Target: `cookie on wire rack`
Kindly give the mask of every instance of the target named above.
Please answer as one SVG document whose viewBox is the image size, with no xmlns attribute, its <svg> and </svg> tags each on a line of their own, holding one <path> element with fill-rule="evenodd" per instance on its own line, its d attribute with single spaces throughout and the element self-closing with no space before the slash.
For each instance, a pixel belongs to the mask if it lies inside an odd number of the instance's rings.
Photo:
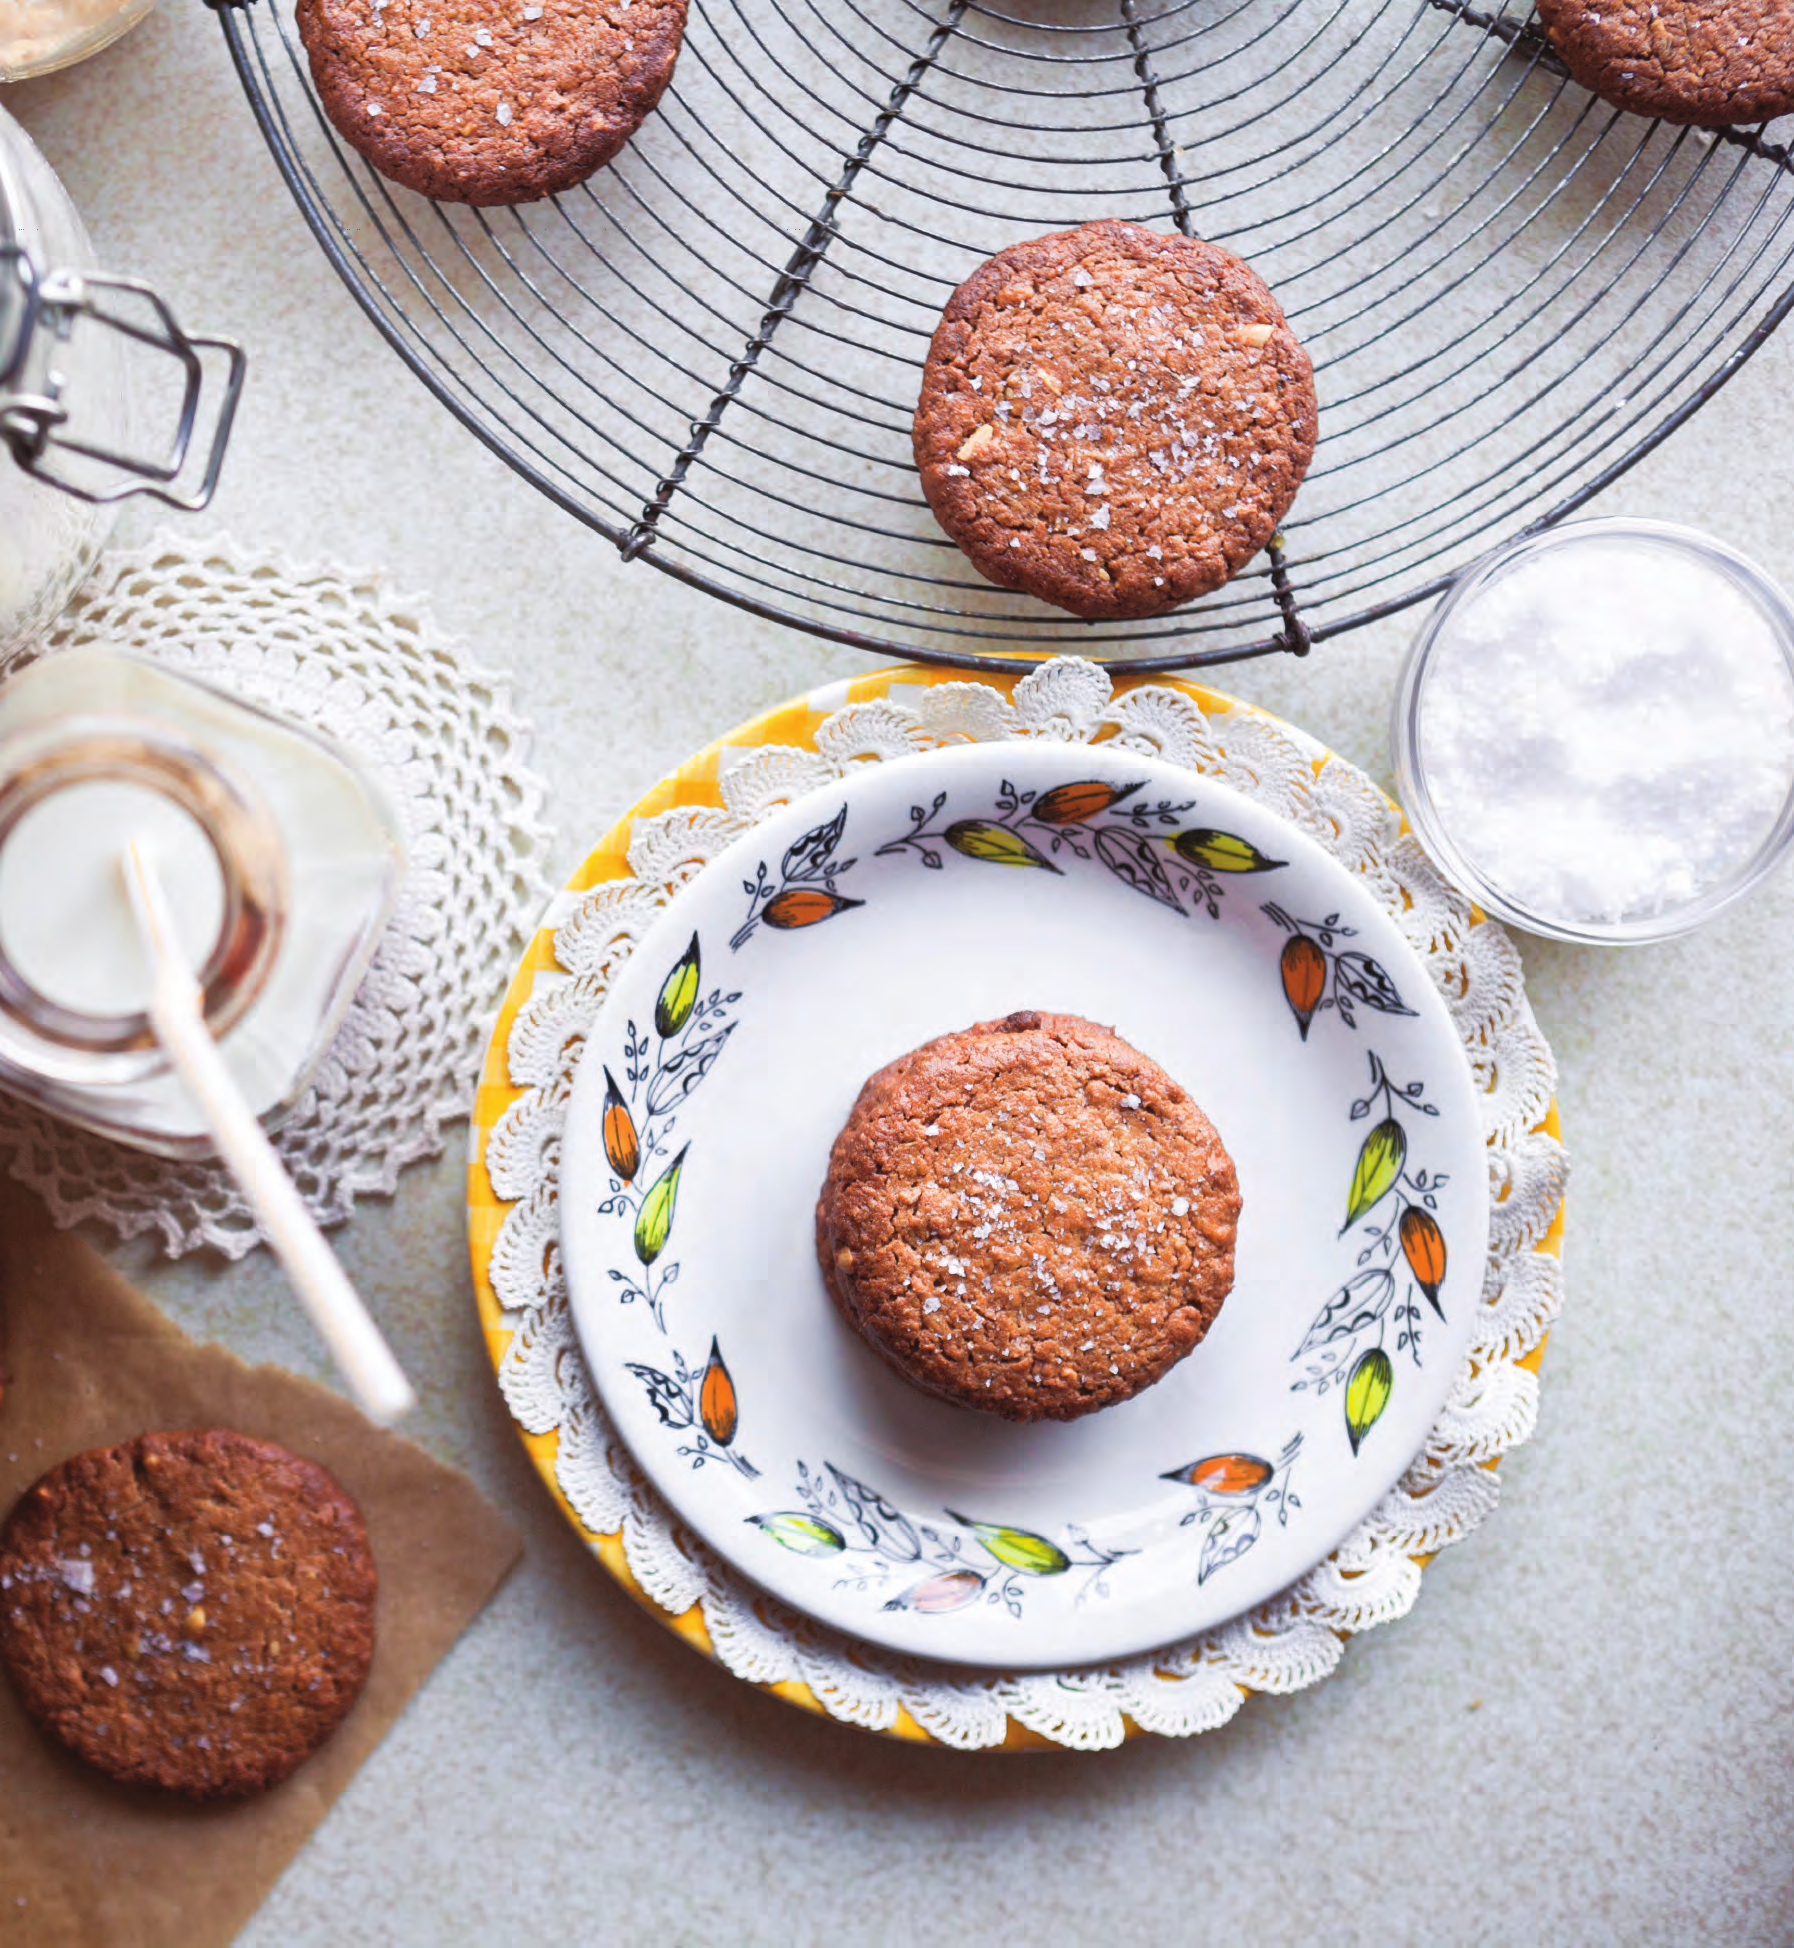
<svg viewBox="0 0 1794 1948">
<path fill-rule="evenodd" d="M 615 156 L 656 106 L 672 74 L 682 41 L 688 0 L 428 0 L 298 0 L 296 18 L 321 103 L 338 131 L 377 171 L 436 200 L 491 206 L 522 203 L 553 195 L 582 181 Z"/>
<path fill-rule="evenodd" d="M 953 293 L 929 349 L 912 436 L 925 496 L 941 525 L 987 579 L 1093 619 L 1153 617 L 1224 585 L 1269 541 L 1292 502 L 1313 454 L 1318 416 L 1311 363 L 1265 283 L 1242 261 L 1214 244 L 1111 219 L 1018 243 L 992 257 Z"/>
<path fill-rule="evenodd" d="M 1760 122 L 1794 111 L 1794 0 L 1537 0 L 1540 23 L 1577 82 L 1618 107 L 1678 124 L 1714 127 Z"/>
</svg>

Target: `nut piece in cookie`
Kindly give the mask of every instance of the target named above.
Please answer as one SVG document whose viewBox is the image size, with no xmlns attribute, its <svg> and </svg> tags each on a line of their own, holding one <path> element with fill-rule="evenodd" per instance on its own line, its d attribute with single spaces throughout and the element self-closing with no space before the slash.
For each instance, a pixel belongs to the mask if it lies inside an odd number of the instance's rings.
<svg viewBox="0 0 1794 1948">
<path fill-rule="evenodd" d="M 1537 0 L 1540 22 L 1577 82 L 1621 108 L 1674 123 L 1708 127 L 1754 123 L 1794 111 L 1794 0 Z"/>
<path fill-rule="evenodd" d="M 369 1671 L 374 1645 L 376 1570 L 359 1512 L 326 1470 L 275 1445 L 226 1431 L 152 1433 L 65 1460 L 25 1492 L 0 1533 L 0 1660 L 24 1708 L 45 1731 L 111 1777 L 205 1800 L 241 1797 L 281 1781 L 325 1742 L 351 1708 Z"/>
<path fill-rule="evenodd" d="M 1118 221 L 1100 221 L 1012 246 L 985 262 L 950 299 L 926 360 L 912 441 L 925 495 L 940 524 L 986 578 L 1093 619 L 1155 616 L 1223 585 L 1267 543 L 1291 504 L 1313 454 L 1318 417 L 1311 364 L 1267 286 L 1245 263 L 1213 244 Z"/>
<path fill-rule="evenodd" d="M 833 1147 L 816 1217 L 818 1259 L 831 1296 L 858 1334 L 893 1367 L 929 1394 L 1013 1420 L 1073 1419 L 1128 1398 L 1167 1374 L 1207 1333 L 1230 1287 L 1240 1198 L 1233 1165 L 1211 1123 L 1176 1081 L 1113 1033 L 1079 1017 L 1026 1010 L 931 1041 L 880 1070 L 865 1085 Z"/>
<path fill-rule="evenodd" d="M 296 17 L 321 103 L 344 138 L 384 175 L 431 198 L 480 205 L 516 204 L 555 194 L 585 179 L 620 150 L 658 103 L 680 52 L 687 0 L 376 0 L 298 0 Z"/>
</svg>

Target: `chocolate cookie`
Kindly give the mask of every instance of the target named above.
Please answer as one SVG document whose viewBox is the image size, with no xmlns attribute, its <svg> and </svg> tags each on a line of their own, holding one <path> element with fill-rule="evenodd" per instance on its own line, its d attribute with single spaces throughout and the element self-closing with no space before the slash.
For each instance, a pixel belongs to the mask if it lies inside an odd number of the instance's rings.
<svg viewBox="0 0 1794 1948">
<path fill-rule="evenodd" d="M 146 1434 L 121 1446 L 82 1453 L 56 1466 L 23 1495 L 0 1534 L 0 1658 L 25 1709 L 44 1729 L 94 1766 L 122 1781 L 150 1784 L 198 1799 L 236 1798 L 278 1783 L 321 1745 L 349 1712 L 368 1672 L 374 1643 L 376 1572 L 360 1515 L 328 1472 L 276 1446 L 224 1431 Z"/>
<path fill-rule="evenodd" d="M 1074 1016 L 1021 1012 L 925 1043 L 867 1081 L 833 1147 L 816 1217 L 818 1258 L 831 1296 L 864 1340 L 925 1392 L 1014 1420 L 1072 1419 L 1128 1398 L 1159 1379 L 1203 1339 L 1230 1287 L 1240 1198 L 1233 1165 L 1213 1127 L 1181 1086 L 1111 1031 Z"/>
<path fill-rule="evenodd" d="M 322 105 L 338 130 L 378 171 L 427 197 L 480 205 L 515 204 L 554 194 L 583 180 L 617 153 L 656 105 L 673 71 L 682 40 L 687 0 L 378 0 L 298 0 L 296 18 Z"/>
<path fill-rule="evenodd" d="M 991 258 L 953 294 L 930 346 L 913 431 L 915 457 L 929 505 L 949 535 L 988 579 L 1095 619 L 1156 615 L 1224 584 L 1269 540 L 1292 501 L 1312 456 L 1318 419 L 1311 364 L 1265 284 L 1246 264 L 1215 245 L 1118 221 L 1101 221 L 1015 245 Z"/>
<path fill-rule="evenodd" d="M 1794 0 L 1595 0 L 1538 0 L 1539 20 L 1577 82 L 1620 107 L 1674 123 L 1708 127 L 1757 122 L 1794 111 Z"/>
</svg>

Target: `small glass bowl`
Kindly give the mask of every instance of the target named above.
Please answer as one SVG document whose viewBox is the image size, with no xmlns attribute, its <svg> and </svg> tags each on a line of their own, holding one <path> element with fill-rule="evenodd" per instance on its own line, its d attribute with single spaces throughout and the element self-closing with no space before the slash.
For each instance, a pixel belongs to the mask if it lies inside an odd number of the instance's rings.
<svg viewBox="0 0 1794 1948">
<path fill-rule="evenodd" d="M 0 84 L 37 78 L 87 59 L 109 46 L 135 26 L 152 10 L 156 0 L 13 0 L 0 11 Z"/>
<path fill-rule="evenodd" d="M 1415 835 L 1446 877 L 1493 917 L 1540 936 L 1582 944 L 1636 944 L 1672 938 L 1696 929 L 1744 897 L 1786 857 L 1794 843 L 1794 748 L 1789 751 L 1789 785 L 1778 815 L 1757 847 L 1727 874 L 1679 904 L 1618 919 L 1592 919 L 1533 909 L 1498 883 L 1477 856 L 1476 833 L 1453 828 L 1442 815 L 1430 778 L 1422 721 L 1430 677 L 1453 646 L 1469 611 L 1495 582 L 1520 565 L 1548 552 L 1567 552 L 1620 539 L 1668 559 L 1692 557 L 1707 569 L 1716 570 L 1767 620 L 1794 685 L 1794 605 L 1770 576 L 1739 552 L 1697 531 L 1654 521 L 1612 518 L 1577 522 L 1517 541 L 1493 552 L 1458 579 L 1420 633 L 1402 670 L 1392 709 L 1391 748 L 1400 799 Z"/>
</svg>

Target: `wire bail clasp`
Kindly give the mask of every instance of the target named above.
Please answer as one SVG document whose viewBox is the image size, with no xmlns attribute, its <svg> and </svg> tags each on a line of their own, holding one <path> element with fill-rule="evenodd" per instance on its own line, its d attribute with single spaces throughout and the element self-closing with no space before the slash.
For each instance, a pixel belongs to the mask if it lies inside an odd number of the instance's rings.
<svg viewBox="0 0 1794 1948">
<path fill-rule="evenodd" d="M 0 283 L 12 286 L 0 301 L 0 318 L 10 309 L 14 320 L 0 345 L 0 438 L 26 473 L 84 502 L 106 505 L 141 493 L 183 511 L 202 511 L 215 491 L 246 371 L 246 357 L 237 340 L 185 333 L 162 297 L 144 280 L 73 270 L 41 270 L 19 244 L 0 242 Z M 54 346 L 67 343 L 79 319 L 175 360 L 181 369 L 181 403 L 173 435 L 160 459 L 77 438 L 68 432 L 67 376 L 55 364 Z M 222 353 L 225 366 L 199 485 L 183 492 L 173 485 L 187 467 L 208 379 L 202 352 Z M 58 461 L 65 454 L 114 470 L 116 478 L 81 479 Z M 139 318 L 105 301 L 113 293 L 139 301 Z"/>
</svg>

